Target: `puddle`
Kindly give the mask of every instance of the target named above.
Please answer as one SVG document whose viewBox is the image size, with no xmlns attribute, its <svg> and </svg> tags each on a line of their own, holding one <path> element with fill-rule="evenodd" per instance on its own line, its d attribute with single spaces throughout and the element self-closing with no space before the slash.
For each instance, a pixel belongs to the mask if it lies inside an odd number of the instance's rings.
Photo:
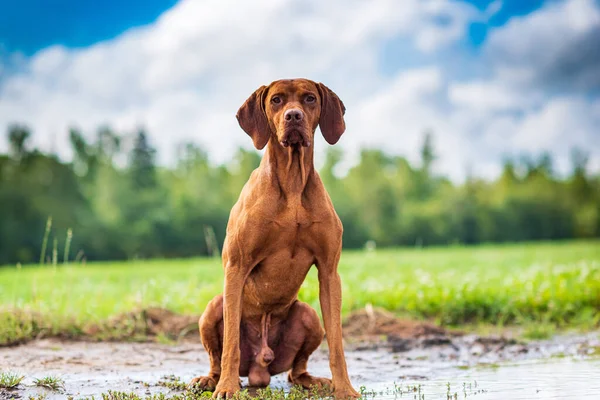
<svg viewBox="0 0 600 400">
<path fill-rule="evenodd" d="M 600 399 L 600 359 L 590 360 L 580 360 L 567 358 L 530 362 L 525 362 L 494 367 L 475 368 L 467 371 L 456 369 L 444 371 L 434 378 L 422 380 L 404 380 L 391 387 L 387 381 L 372 385 L 375 396 L 367 398 L 386 399 L 470 399 L 493 400 L 572 399 Z"/>
<path fill-rule="evenodd" d="M 443 399 L 470 399 L 600 399 L 600 358 L 595 356 L 600 348 L 600 338 L 597 332 L 592 334 L 559 336 L 550 340 L 525 344 L 507 340 L 472 336 L 450 337 L 427 337 L 410 340 L 397 338 L 386 342 L 348 345 L 346 353 L 351 379 L 356 389 L 362 386 L 376 393 L 375 399 Z M 0 391 L 0 399 L 23 398 L 43 393 L 50 400 L 72 396 L 77 399 L 113 390 L 132 392 L 141 395 L 156 393 L 177 393 L 156 384 L 166 375 L 175 375 L 185 382 L 197 375 L 208 371 L 208 358 L 200 343 L 186 343 L 175 345 L 151 343 L 110 343 L 66 342 L 48 339 L 8 348 L 0 348 L 0 370 L 11 370 L 27 376 L 17 391 Z M 320 348 L 311 358 L 308 369 L 315 375 L 330 377 L 327 352 Z M 33 386 L 33 379 L 55 374 L 65 381 L 64 390 L 59 394 Z M 272 378 L 271 385 L 278 388 L 288 388 L 287 377 L 283 374 Z"/>
</svg>

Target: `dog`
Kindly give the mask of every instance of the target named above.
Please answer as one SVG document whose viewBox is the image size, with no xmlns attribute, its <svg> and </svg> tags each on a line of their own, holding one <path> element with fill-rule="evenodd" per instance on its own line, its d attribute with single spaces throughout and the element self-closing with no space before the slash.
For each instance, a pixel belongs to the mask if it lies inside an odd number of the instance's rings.
<svg viewBox="0 0 600 400">
<path fill-rule="evenodd" d="M 275 81 L 256 90 L 239 109 L 236 116 L 240 126 L 251 138 L 256 149 L 267 148 L 259 166 L 250 176 L 230 214 L 223 248 L 224 292 L 209 303 L 199 322 L 201 340 L 210 357 L 209 375 L 195 378 L 190 383 L 214 392 L 214 397 L 230 397 L 240 389 L 240 376 L 247 376 L 250 386 L 267 387 L 271 376 L 287 371 L 289 382 L 308 388 L 312 386 L 329 387 L 337 399 L 358 398 L 359 394 L 353 389 L 348 375 L 342 340 L 341 311 L 342 296 L 341 281 L 337 269 L 342 247 L 342 224 L 313 164 L 315 131 L 318 125 L 327 143 L 334 145 L 345 131 L 345 106 L 335 93 L 323 84 L 304 79 L 289 79 Z M 298 291 L 313 264 L 318 270 L 320 304 L 325 330 L 321 326 L 318 314 L 308 305 L 298 300 Z M 307 372 L 308 357 L 321 345 L 325 332 L 329 348 L 332 379 L 314 377 Z"/>
</svg>

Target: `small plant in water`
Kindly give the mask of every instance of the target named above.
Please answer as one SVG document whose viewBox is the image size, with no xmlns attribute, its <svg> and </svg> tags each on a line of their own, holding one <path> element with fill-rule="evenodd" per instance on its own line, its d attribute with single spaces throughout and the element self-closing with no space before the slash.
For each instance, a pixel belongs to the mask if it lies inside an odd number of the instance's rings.
<svg viewBox="0 0 600 400">
<path fill-rule="evenodd" d="M 64 388 L 64 382 L 61 378 L 54 376 L 46 376 L 46 377 L 34 379 L 34 384 L 39 387 L 41 387 L 52 390 L 57 391 Z"/>
<path fill-rule="evenodd" d="M 25 377 L 13 372 L 7 371 L 9 372 L 0 372 L 0 388 L 7 389 L 13 389 L 17 387 Z"/>
<path fill-rule="evenodd" d="M 168 375 L 170 376 L 163 376 L 161 380 L 157 383 L 157 385 L 166 387 L 173 390 L 178 390 L 183 391 L 187 389 L 187 384 L 181 381 L 179 377 L 172 375 Z"/>
</svg>

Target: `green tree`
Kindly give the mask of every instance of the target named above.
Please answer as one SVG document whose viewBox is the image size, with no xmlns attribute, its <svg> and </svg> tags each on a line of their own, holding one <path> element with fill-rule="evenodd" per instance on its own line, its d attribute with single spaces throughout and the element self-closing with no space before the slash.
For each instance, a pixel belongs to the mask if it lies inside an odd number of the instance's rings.
<svg viewBox="0 0 600 400">
<path fill-rule="evenodd" d="M 156 179 L 155 158 L 156 150 L 150 146 L 147 136 L 144 130 L 140 129 L 135 136 L 133 149 L 130 155 L 129 166 L 129 171 L 133 188 L 138 189 L 150 189 L 156 186 Z M 111 142 L 109 143 L 111 153 L 113 149 Z M 105 136 L 101 136 L 102 140 Z"/>
<path fill-rule="evenodd" d="M 95 135 L 87 136 L 74 127 L 69 132 L 73 155 L 73 162 L 66 162 L 53 155 L 43 153 L 29 145 L 30 131 L 23 125 L 12 125 L 8 130 L 9 152 L 0 155 L 0 263 L 33 262 L 39 259 L 44 226 L 49 215 L 53 218 L 53 235 L 63 245 L 68 227 L 73 229 L 73 254 L 83 250 L 88 259 L 118 259 L 140 257 L 184 257 L 210 253 L 204 233 L 214 231 L 219 244 L 223 241 L 229 213 L 247 179 L 260 162 L 260 155 L 254 150 L 239 149 L 227 163 L 215 164 L 201 147 L 188 143 L 179 148 L 176 165 L 156 166 L 156 151 L 150 144 L 144 130 L 138 130 L 132 138 L 133 146 L 128 149 L 121 133 L 102 126 Z M 592 237 L 600 237 L 600 175 L 588 167 L 589 154 L 580 150 L 572 150 L 572 174 L 564 179 L 554 173 L 552 157 L 547 153 L 523 155 L 516 160 L 507 156 L 499 178 L 485 180 L 470 176 L 464 183 L 454 183 L 434 171 L 436 156 L 432 132 L 426 132 L 423 137 L 420 162 L 412 163 L 402 157 L 389 155 L 378 149 L 362 149 L 358 163 L 345 173 L 339 170 L 345 155 L 336 147 L 328 148 L 320 176 L 344 225 L 343 247 L 361 247 L 369 240 L 375 240 L 379 246 L 448 244 Z"/>
<path fill-rule="evenodd" d="M 29 129 L 25 126 L 15 124 L 8 127 L 8 134 L 11 152 L 11 156 L 17 160 L 20 160 L 27 154 L 26 143 L 29 138 L 31 134 Z"/>
</svg>

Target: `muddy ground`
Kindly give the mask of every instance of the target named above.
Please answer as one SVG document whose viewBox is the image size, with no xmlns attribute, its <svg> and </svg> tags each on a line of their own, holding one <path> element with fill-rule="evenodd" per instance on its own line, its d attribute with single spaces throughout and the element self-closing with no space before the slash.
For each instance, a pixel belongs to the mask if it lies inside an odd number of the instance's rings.
<svg viewBox="0 0 600 400">
<path fill-rule="evenodd" d="M 402 321 L 384 312 L 365 310 L 348 319 L 345 328 L 346 341 L 345 346 L 351 380 L 356 387 L 393 387 L 394 382 L 424 382 L 445 375 L 448 371 L 484 366 L 494 367 L 498 364 L 556 357 L 584 357 L 598 352 L 600 348 L 600 333 L 562 335 L 546 341 L 526 342 L 500 337 L 482 337 L 450 332 L 431 324 Z M 0 348 L 0 371 L 15 370 L 26 377 L 18 389 L 11 391 L 0 389 L 0 399 L 24 398 L 41 393 L 46 394 L 48 399 L 72 396 L 76 398 L 100 394 L 110 390 L 134 392 L 140 395 L 171 391 L 158 383 L 166 376 L 176 376 L 187 382 L 193 377 L 208 372 L 208 357 L 194 334 L 176 344 L 111 342 L 65 341 L 51 338 L 38 340 L 17 346 Z M 313 374 L 330 377 L 327 350 L 324 344 L 311 358 L 308 368 Z M 50 375 L 60 376 L 65 382 L 63 391 L 55 392 L 35 387 L 32 380 Z M 271 383 L 276 387 L 288 387 L 284 374 L 273 378 Z"/>
</svg>

